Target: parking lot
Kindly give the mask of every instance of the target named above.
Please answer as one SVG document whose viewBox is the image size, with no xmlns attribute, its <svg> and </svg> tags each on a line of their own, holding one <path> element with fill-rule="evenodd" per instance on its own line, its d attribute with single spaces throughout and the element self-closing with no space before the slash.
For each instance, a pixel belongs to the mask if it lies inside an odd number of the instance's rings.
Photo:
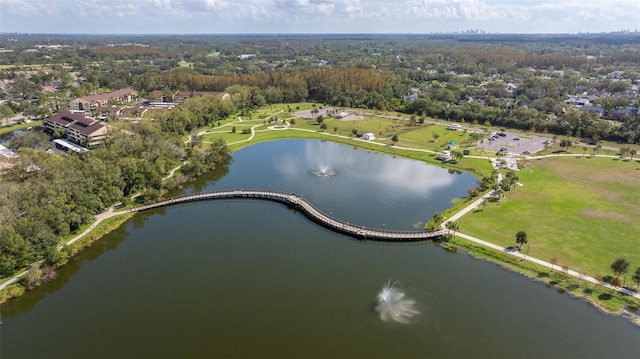
<svg viewBox="0 0 640 359">
<path fill-rule="evenodd" d="M 480 148 L 493 152 L 493 151 L 497 152 L 503 149 L 505 152 L 516 154 L 534 154 L 544 149 L 544 141 L 549 139 L 548 138 L 529 134 L 520 134 L 503 131 L 499 131 L 492 136 L 493 140 L 486 138 L 479 145 Z M 499 132 L 503 136 L 497 135 Z"/>
</svg>

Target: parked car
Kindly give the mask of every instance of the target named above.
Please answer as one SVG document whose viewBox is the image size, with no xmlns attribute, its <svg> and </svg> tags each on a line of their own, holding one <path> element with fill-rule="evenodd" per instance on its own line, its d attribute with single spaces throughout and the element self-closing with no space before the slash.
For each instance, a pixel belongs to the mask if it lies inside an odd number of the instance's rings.
<svg viewBox="0 0 640 359">
<path fill-rule="evenodd" d="M 527 154 L 525 155 L 531 154 L 531 151 L 527 150 L 526 150 L 521 153 L 523 154 Z"/>
<path fill-rule="evenodd" d="M 500 150 L 502 152 L 506 152 L 507 150 L 507 148 L 503 147 L 501 147 Z"/>
<path fill-rule="evenodd" d="M 503 132 L 499 132 L 497 135 L 501 137 L 505 137 L 506 135 L 507 134 Z"/>
<path fill-rule="evenodd" d="M 520 138 L 516 136 L 516 137 L 513 138 L 513 140 L 518 141 L 520 140 Z"/>
</svg>

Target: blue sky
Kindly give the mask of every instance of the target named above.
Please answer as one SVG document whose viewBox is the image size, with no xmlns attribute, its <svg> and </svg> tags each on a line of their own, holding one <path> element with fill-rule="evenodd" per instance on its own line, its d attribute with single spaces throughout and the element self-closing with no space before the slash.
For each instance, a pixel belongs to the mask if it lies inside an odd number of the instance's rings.
<svg viewBox="0 0 640 359">
<path fill-rule="evenodd" d="M 494 33 L 565 33 L 614 31 L 625 29 L 633 31 L 640 28 L 640 0 L 338 0 L 0 0 L 0 32 L 120 34 L 182 34 L 275 33 L 421 33 L 444 32 L 478 29 Z"/>
</svg>

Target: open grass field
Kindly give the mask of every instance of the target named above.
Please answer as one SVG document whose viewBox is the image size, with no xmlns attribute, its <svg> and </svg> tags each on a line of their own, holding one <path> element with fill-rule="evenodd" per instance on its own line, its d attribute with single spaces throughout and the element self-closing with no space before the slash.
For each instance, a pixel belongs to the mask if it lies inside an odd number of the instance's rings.
<svg viewBox="0 0 640 359">
<path fill-rule="evenodd" d="M 527 231 L 530 247 L 524 246 L 523 251 L 528 251 L 531 256 L 548 261 L 555 257 L 559 266 L 567 266 L 571 269 L 584 272 L 591 276 L 612 274 L 609 266 L 616 258 L 623 257 L 631 263 L 630 273 L 640 265 L 640 163 L 633 161 L 624 162 L 609 158 L 565 157 L 529 161 L 518 174 L 523 185 L 510 192 L 498 203 L 488 203 L 485 208 L 467 215 L 459 220 L 463 232 L 503 246 L 515 245 L 515 233 L 521 230 Z"/>
<path fill-rule="evenodd" d="M 446 126 L 442 125 L 421 125 L 417 128 L 410 128 L 410 130 L 399 135 L 399 144 L 406 147 L 411 147 L 424 148 L 439 152 L 446 149 L 447 145 L 454 142 L 458 149 L 462 149 L 471 148 L 469 140 L 469 133 L 462 131 L 454 131 L 448 130 Z"/>
</svg>

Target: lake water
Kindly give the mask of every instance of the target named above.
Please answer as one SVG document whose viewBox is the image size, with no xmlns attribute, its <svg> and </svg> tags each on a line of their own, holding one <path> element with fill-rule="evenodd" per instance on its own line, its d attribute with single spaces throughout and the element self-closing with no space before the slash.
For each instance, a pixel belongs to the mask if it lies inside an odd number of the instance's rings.
<svg viewBox="0 0 640 359">
<path fill-rule="evenodd" d="M 145 357 L 265 357 L 288 358 L 312 357 L 381 358 L 638 358 L 640 354 L 640 329 L 622 318 L 606 315 L 587 304 L 494 265 L 459 253 L 448 252 L 430 242 L 401 245 L 359 242 L 323 229 L 289 208 L 275 203 L 240 200 L 191 204 L 143 212 L 72 260 L 70 264 L 62 268 L 57 279 L 1 307 L 0 348 L 1 358 L 30 357 L 84 358 Z M 293 140 L 259 144 L 234 153 L 234 161 L 216 175 L 205 176 L 184 191 L 195 192 L 229 188 L 271 188 L 299 193 L 322 209 L 350 222 L 390 229 L 412 229 L 449 205 L 452 198 L 464 196 L 477 180 L 468 174 L 449 174 L 447 170 L 326 142 Z M 388 280 L 394 281 L 419 313 L 404 323 L 381 320 L 375 297 Z M 313 172 L 326 165 L 336 173 L 329 177 L 316 176 Z"/>
<path fill-rule="evenodd" d="M 11 139 L 11 138 L 24 132 L 23 130 L 17 130 L 8 133 L 2 134 L 0 134 L 0 144 L 7 144 Z"/>
</svg>

